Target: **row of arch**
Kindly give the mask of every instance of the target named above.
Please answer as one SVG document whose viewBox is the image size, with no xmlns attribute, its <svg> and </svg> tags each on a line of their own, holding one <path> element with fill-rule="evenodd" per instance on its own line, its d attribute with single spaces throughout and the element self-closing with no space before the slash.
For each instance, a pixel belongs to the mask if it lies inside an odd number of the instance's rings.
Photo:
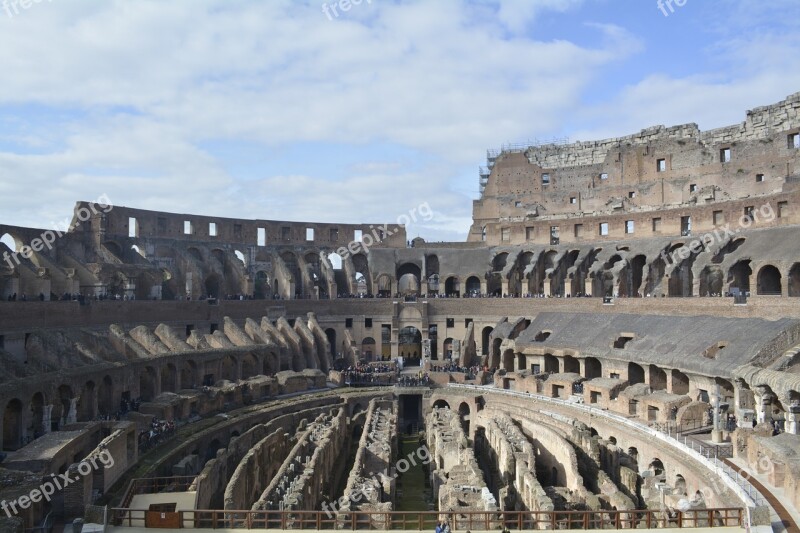
<svg viewBox="0 0 800 533">
<path fill-rule="evenodd" d="M 188 359 L 176 363 L 170 362 L 160 366 L 146 365 L 140 369 L 132 387 L 128 381 L 107 374 L 98 380 L 90 379 L 77 388 L 67 384 L 61 384 L 52 396 L 40 390 L 26 399 L 19 395 L 5 402 L 3 416 L 3 450 L 15 450 L 34 439 L 72 423 L 91 421 L 100 416 L 111 416 L 119 411 L 121 401 L 139 399 L 144 402 L 151 401 L 163 393 L 195 388 L 205 385 L 213 385 L 220 380 L 235 381 L 261 375 L 273 375 L 280 370 L 279 356 L 271 352 L 262 356 L 252 353 L 246 353 L 240 356 L 226 355 L 211 366 Z"/>
</svg>

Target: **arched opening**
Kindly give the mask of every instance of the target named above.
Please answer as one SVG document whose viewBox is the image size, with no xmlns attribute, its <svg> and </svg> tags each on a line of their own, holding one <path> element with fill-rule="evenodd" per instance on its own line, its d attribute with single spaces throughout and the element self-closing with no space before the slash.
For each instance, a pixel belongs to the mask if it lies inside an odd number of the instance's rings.
<svg viewBox="0 0 800 533">
<path fill-rule="evenodd" d="M 476 276 L 471 276 L 467 278 L 465 286 L 466 294 L 473 297 L 481 295 L 481 284 L 480 279 Z"/>
<path fill-rule="evenodd" d="M 490 342 L 490 336 L 493 331 L 493 327 L 489 326 L 485 326 L 482 331 L 482 344 L 481 342 L 482 350 L 481 354 L 485 356 L 489 354 Z"/>
<path fill-rule="evenodd" d="M 750 291 L 750 277 L 752 274 L 752 270 L 750 266 L 751 260 L 741 260 L 734 264 L 729 271 L 728 279 L 732 293 L 736 289 L 741 293 L 746 293 Z"/>
<path fill-rule="evenodd" d="M 107 416 L 117 412 L 117 402 L 114 401 L 114 393 L 113 380 L 110 375 L 105 375 L 99 386 L 98 397 L 99 411 L 101 415 Z"/>
<path fill-rule="evenodd" d="M 447 278 L 445 282 L 445 294 L 449 297 L 460 297 L 460 285 L 459 281 L 457 277 L 452 276 Z"/>
<path fill-rule="evenodd" d="M 9 401 L 6 406 L 4 411 L 3 426 L 3 450 L 10 451 L 14 451 L 18 449 L 22 446 L 22 402 L 16 398 Z"/>
<path fill-rule="evenodd" d="M 232 356 L 228 355 L 220 361 L 220 379 L 225 380 L 232 382 L 236 382 L 238 380 L 237 363 L 236 359 Z"/>
<path fill-rule="evenodd" d="M 664 474 L 665 470 L 663 462 L 660 459 L 656 458 L 649 463 L 648 469 L 653 472 L 654 477 L 659 477 Z"/>
<path fill-rule="evenodd" d="M 161 368 L 161 392 L 177 392 L 177 370 L 174 364 L 169 363 Z"/>
<path fill-rule="evenodd" d="M 443 352 L 445 360 L 451 360 L 453 355 L 453 345 L 452 347 L 453 339 L 451 338 L 446 338 L 443 342 Z"/>
<path fill-rule="evenodd" d="M 370 337 L 365 337 L 362 341 L 361 347 L 361 351 L 362 357 L 368 361 L 372 361 L 376 359 L 377 352 L 376 349 L 376 342 L 374 338 Z"/>
<path fill-rule="evenodd" d="M 466 402 L 462 402 L 459 407 L 459 413 L 461 421 L 462 428 L 466 436 L 469 436 L 470 428 L 470 407 Z"/>
<path fill-rule="evenodd" d="M 544 373 L 559 373 L 559 363 L 557 357 L 551 354 L 544 354 Z"/>
<path fill-rule="evenodd" d="M 142 249 L 137 245 L 132 245 L 131 250 L 143 258 L 147 258 L 145 251 Z"/>
<path fill-rule="evenodd" d="M 0 242 L 8 248 L 9 252 L 17 252 L 21 246 L 17 242 L 10 234 L 6 233 L 0 237 Z"/>
<path fill-rule="evenodd" d="M 404 366 L 419 366 L 421 361 L 422 345 L 422 339 L 420 331 L 416 328 L 412 326 L 408 326 L 401 329 L 398 334 L 398 348 L 400 356 L 403 358 Z"/>
<path fill-rule="evenodd" d="M 649 384 L 651 389 L 655 391 L 658 390 L 666 390 L 667 386 L 667 377 L 666 372 L 655 365 L 649 365 Z"/>
<path fill-rule="evenodd" d="M 492 371 L 498 369 L 501 363 L 501 357 L 500 348 L 502 343 L 502 339 L 497 337 L 492 340 L 491 358 L 490 356 L 489 366 Z"/>
<path fill-rule="evenodd" d="M 269 299 L 271 295 L 271 286 L 269 276 L 267 272 L 263 270 L 260 270 L 256 272 L 254 283 L 254 299 Z"/>
<path fill-rule="evenodd" d="M 280 361 L 279 357 L 276 353 L 272 352 L 268 352 L 263 359 L 263 363 L 262 374 L 268 376 L 272 376 L 276 374 L 280 371 Z"/>
<path fill-rule="evenodd" d="M 336 336 L 336 331 L 332 328 L 328 328 L 325 330 L 325 334 L 330 346 L 331 359 L 335 365 L 338 358 L 339 358 L 339 354 L 337 353 Z"/>
<path fill-rule="evenodd" d="M 85 383 L 80 395 L 80 410 L 78 414 L 78 421 L 89 421 L 94 420 L 97 416 L 97 408 L 96 387 L 94 382 L 90 380 Z"/>
<path fill-rule="evenodd" d="M 672 492 L 677 494 L 687 496 L 687 488 L 685 478 L 681 474 L 677 474 L 674 486 L 674 491 Z"/>
<path fill-rule="evenodd" d="M 197 378 L 198 376 L 195 362 L 190 360 L 185 361 L 181 370 L 181 384 L 182 388 L 189 389 L 195 388 L 197 385 Z"/>
<path fill-rule="evenodd" d="M 139 396 L 143 402 L 149 402 L 155 399 L 157 387 L 156 380 L 157 376 L 154 368 L 148 366 L 140 373 L 139 380 Z"/>
<path fill-rule="evenodd" d="M 222 285 L 220 277 L 218 274 L 214 273 L 207 277 L 204 283 L 205 291 L 205 295 L 210 298 L 220 298 L 221 290 L 221 285 Z"/>
<path fill-rule="evenodd" d="M 676 369 L 671 370 L 672 388 L 672 394 L 685 395 L 689 393 L 689 379 L 687 375 Z"/>
<path fill-rule="evenodd" d="M 716 265 L 711 265 L 704 267 L 700 274 L 700 279 L 699 296 L 706 296 L 719 295 L 723 293 L 724 281 L 724 276 L 720 267 Z"/>
<path fill-rule="evenodd" d="M 631 362 L 628 365 L 628 381 L 630 385 L 638 384 L 645 382 L 645 378 L 644 369 L 639 365 L 635 363 Z"/>
<path fill-rule="evenodd" d="M 397 268 L 398 292 L 404 296 L 409 296 L 418 295 L 420 290 L 420 285 L 421 271 L 420 267 L 412 263 L 406 263 Z"/>
<path fill-rule="evenodd" d="M 602 377 L 602 364 L 597 358 L 589 357 L 585 359 L 584 367 L 585 365 L 585 379 L 591 379 L 598 378 Z"/>
<path fill-rule="evenodd" d="M 161 298 L 163 300 L 174 300 L 178 298 L 179 294 L 177 284 L 171 272 L 167 269 L 162 269 Z"/>
<path fill-rule="evenodd" d="M 780 271 L 774 266 L 770 265 L 766 265 L 760 269 L 757 278 L 757 295 L 775 295 L 780 296 L 782 292 L 782 283 Z"/>
<path fill-rule="evenodd" d="M 503 369 L 509 372 L 514 372 L 514 364 L 515 358 L 513 349 L 506 349 L 503 354 L 503 357 L 502 361 L 503 365 Z"/>
<path fill-rule="evenodd" d="M 258 360 L 255 355 L 251 353 L 247 353 L 242 357 L 241 366 L 241 379 L 247 379 L 254 376 L 259 375 L 259 364 Z"/>
<path fill-rule="evenodd" d="M 450 409 L 449 403 L 443 399 L 439 399 L 435 401 L 433 405 L 434 409 Z"/>
<path fill-rule="evenodd" d="M 795 263 L 792 267 L 789 273 L 788 286 L 788 296 L 793 297 L 800 297 L 800 263 Z"/>
<path fill-rule="evenodd" d="M 566 355 L 564 358 L 564 372 L 569 373 L 573 373 L 580 374 L 580 365 L 578 360 L 572 356 Z"/>
<path fill-rule="evenodd" d="M 372 280 L 367 256 L 363 253 L 357 253 L 352 258 L 353 268 L 356 273 L 355 275 L 356 291 L 359 294 L 371 294 L 373 290 L 372 285 Z M 385 294 L 390 294 L 391 283 L 391 279 L 388 279 L 389 291 Z"/>
</svg>

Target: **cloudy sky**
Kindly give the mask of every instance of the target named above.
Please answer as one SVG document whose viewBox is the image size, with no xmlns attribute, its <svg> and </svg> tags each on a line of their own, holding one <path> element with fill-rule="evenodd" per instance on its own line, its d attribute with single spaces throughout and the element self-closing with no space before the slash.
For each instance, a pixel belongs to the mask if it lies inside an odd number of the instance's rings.
<svg viewBox="0 0 800 533">
<path fill-rule="evenodd" d="M 800 89 L 800 3 L 796 0 L 682 0 L 657 5 L 657 0 L 364 0 L 344 11 L 338 2 L 266 0 L 32 0 L 26 9 L 18 1 L 0 0 L 0 223 L 47 228 L 69 215 L 75 202 L 107 195 L 114 204 L 179 213 L 302 221 L 389 222 L 426 201 L 436 213 L 434 220 L 411 227 L 409 233 L 433 240 L 464 240 L 471 216 L 471 201 L 478 196 L 477 170 L 489 148 L 535 139 L 588 140 L 633 133 L 651 125 L 696 122 L 704 129 L 742 122 L 746 109 L 775 102 Z"/>
</svg>

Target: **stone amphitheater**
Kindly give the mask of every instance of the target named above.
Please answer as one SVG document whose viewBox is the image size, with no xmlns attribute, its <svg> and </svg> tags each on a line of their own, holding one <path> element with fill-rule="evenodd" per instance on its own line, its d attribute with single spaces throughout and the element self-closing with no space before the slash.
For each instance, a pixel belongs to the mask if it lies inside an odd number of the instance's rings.
<svg viewBox="0 0 800 533">
<path fill-rule="evenodd" d="M 505 147 L 487 152 L 467 242 L 409 241 L 403 224 L 346 224 L 233 219 L 157 212 L 95 202 L 77 202 L 68 231 L 0 225 L 0 339 L 2 438 L 0 531 L 135 531 L 147 529 L 432 529 L 442 520 L 454 531 L 709 528 L 796 531 L 800 506 L 800 123 L 800 92 L 772 105 L 750 110 L 741 124 L 706 132 L 693 125 L 649 128 L 625 137 L 580 143 Z"/>
</svg>

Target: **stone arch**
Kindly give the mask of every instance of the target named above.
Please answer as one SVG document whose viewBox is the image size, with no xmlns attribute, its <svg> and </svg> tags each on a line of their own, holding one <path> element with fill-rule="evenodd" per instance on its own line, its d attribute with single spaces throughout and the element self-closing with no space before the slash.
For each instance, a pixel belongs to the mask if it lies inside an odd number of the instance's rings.
<svg viewBox="0 0 800 533">
<path fill-rule="evenodd" d="M 483 356 L 489 355 L 490 343 L 490 339 L 494 328 L 490 326 L 485 326 L 482 331 L 482 338 L 481 336 L 482 341 L 481 345 L 482 349 L 481 352 Z"/>
<path fill-rule="evenodd" d="M 515 355 L 513 349 L 506 349 L 503 353 L 502 364 L 502 368 L 508 372 L 512 372 L 515 370 L 514 366 L 515 359 Z"/>
<path fill-rule="evenodd" d="M 157 395 L 157 372 L 152 366 L 147 366 L 140 372 L 139 381 L 139 396 L 143 402 L 147 402 L 152 401 Z"/>
<path fill-rule="evenodd" d="M 636 363 L 630 362 L 628 365 L 628 381 L 630 385 L 638 384 L 645 382 L 645 375 L 643 367 Z"/>
<path fill-rule="evenodd" d="M 666 371 L 658 367 L 657 365 L 651 364 L 648 369 L 649 377 L 649 385 L 652 390 L 667 390 L 667 376 Z"/>
<path fill-rule="evenodd" d="M 434 402 L 433 407 L 436 409 L 450 409 L 450 406 L 448 402 L 443 399 L 438 399 Z"/>
<path fill-rule="evenodd" d="M 370 337 L 366 337 L 362 340 L 361 347 L 361 351 L 362 357 L 366 359 L 367 361 L 371 361 L 375 359 L 377 355 L 377 351 L 376 350 L 377 344 L 374 338 Z"/>
<path fill-rule="evenodd" d="M 421 333 L 415 326 L 406 326 L 399 331 L 398 336 L 398 348 L 401 357 L 404 357 L 405 365 L 410 366 L 419 366 L 421 360 L 422 340 Z"/>
<path fill-rule="evenodd" d="M 563 359 L 564 361 L 564 372 L 569 373 L 573 373 L 580 374 L 580 365 L 578 360 L 574 357 L 569 355 L 565 355 Z"/>
<path fill-rule="evenodd" d="M 465 285 L 465 294 L 472 296 L 481 294 L 481 283 L 479 278 L 475 275 L 467 277 Z"/>
<path fill-rule="evenodd" d="M 204 285 L 205 295 L 211 298 L 215 298 L 219 299 L 222 295 L 223 285 L 223 281 L 220 275 L 216 273 L 211 273 L 205 278 Z"/>
<path fill-rule="evenodd" d="M 263 359 L 263 369 L 262 374 L 270 376 L 277 374 L 280 370 L 280 359 L 278 355 L 274 352 L 268 352 Z"/>
<path fill-rule="evenodd" d="M 601 378 L 603 374 L 602 373 L 602 364 L 600 360 L 594 357 L 587 357 L 584 362 L 585 372 L 584 378 L 588 379 Z"/>
<path fill-rule="evenodd" d="M 492 342 L 492 346 L 491 355 L 489 363 L 489 366 L 492 370 L 500 368 L 501 359 L 501 355 L 500 350 L 502 342 L 502 338 L 495 337 Z"/>
<path fill-rule="evenodd" d="M 331 328 L 327 328 L 325 331 L 325 335 L 328 341 L 330 346 L 331 356 L 331 360 L 335 362 L 338 357 L 336 339 L 337 337 L 335 329 Z"/>
<path fill-rule="evenodd" d="M 110 415 L 117 411 L 117 406 L 114 400 L 114 391 L 113 378 L 109 375 L 105 375 L 100 383 L 98 393 L 98 409 L 101 415 Z"/>
<path fill-rule="evenodd" d="M 445 293 L 447 296 L 456 297 L 460 296 L 460 285 L 458 277 L 454 276 L 449 276 L 445 282 Z"/>
<path fill-rule="evenodd" d="M 750 277 L 752 274 L 752 270 L 750 265 L 751 261 L 749 260 L 739 260 L 730 269 L 728 273 L 728 281 L 730 284 L 731 289 L 737 288 L 742 293 L 750 291 Z"/>
<path fill-rule="evenodd" d="M 559 363 L 557 357 L 551 354 L 544 354 L 544 373 L 559 373 Z"/>
<path fill-rule="evenodd" d="M 165 268 L 161 270 L 162 279 L 161 288 L 161 299 L 166 300 L 176 300 L 180 294 L 177 283 L 171 271 Z"/>
<path fill-rule="evenodd" d="M 688 376 L 684 373 L 676 369 L 671 370 L 672 391 L 670 391 L 674 394 L 684 395 L 689 393 L 689 380 Z"/>
<path fill-rule="evenodd" d="M 793 297 L 800 297 L 800 263 L 795 263 L 791 268 L 789 272 L 787 281 L 788 285 L 788 296 Z"/>
<path fill-rule="evenodd" d="M 764 265 L 759 271 L 757 277 L 757 295 L 781 295 L 782 291 L 782 277 L 779 269 L 772 265 Z"/>
<path fill-rule="evenodd" d="M 421 267 L 413 263 L 404 263 L 398 267 L 397 272 L 398 288 L 398 292 L 403 295 L 418 295 L 420 290 Z"/>
<path fill-rule="evenodd" d="M 706 296 L 722 294 L 724 291 L 724 275 L 722 269 L 717 265 L 708 265 L 703 268 L 700 274 L 699 296 Z"/>
<path fill-rule="evenodd" d="M 459 406 L 458 412 L 460 417 L 462 428 L 466 436 L 469 436 L 470 432 L 470 426 L 471 412 L 469 404 L 466 402 L 462 402 Z"/>
<path fill-rule="evenodd" d="M 14 451 L 20 448 L 23 444 L 23 404 L 19 399 L 14 398 L 7 403 L 4 411 L 3 424 L 3 450 Z"/>
<path fill-rule="evenodd" d="M 79 421 L 89 421 L 94 420 L 97 416 L 97 405 L 96 386 L 93 380 L 89 380 L 84 385 L 80 394 L 80 399 L 79 412 L 77 413 Z"/>
<path fill-rule="evenodd" d="M 9 233 L 4 233 L 0 239 L 0 243 L 4 244 L 8 248 L 10 252 L 17 252 L 21 248 L 23 240 L 18 239 Z"/>
<path fill-rule="evenodd" d="M 269 273 L 264 270 L 258 270 L 255 275 L 254 286 L 254 299 L 266 299 L 270 298 L 272 294 Z"/>
<path fill-rule="evenodd" d="M 161 368 L 161 392 L 177 392 L 177 371 L 176 366 L 172 363 L 168 363 Z"/>
<path fill-rule="evenodd" d="M 242 356 L 241 365 L 241 379 L 246 379 L 258 375 L 260 367 L 257 357 L 253 353 L 249 352 Z"/>
<path fill-rule="evenodd" d="M 199 249 L 195 247 L 191 247 L 187 248 L 187 254 L 195 260 L 201 263 L 205 262 L 204 261 L 203 255 Z"/>
<path fill-rule="evenodd" d="M 197 384 L 197 380 L 198 376 L 196 363 L 192 360 L 187 360 L 182 364 L 180 379 L 182 388 L 194 388 Z"/>
<path fill-rule="evenodd" d="M 659 477 L 665 474 L 666 469 L 662 461 L 658 458 L 653 458 L 648 465 L 648 469 L 652 472 L 655 477 Z"/>
<path fill-rule="evenodd" d="M 219 361 L 219 373 L 220 379 L 234 382 L 238 380 L 238 363 L 235 357 L 229 354 Z"/>
</svg>

